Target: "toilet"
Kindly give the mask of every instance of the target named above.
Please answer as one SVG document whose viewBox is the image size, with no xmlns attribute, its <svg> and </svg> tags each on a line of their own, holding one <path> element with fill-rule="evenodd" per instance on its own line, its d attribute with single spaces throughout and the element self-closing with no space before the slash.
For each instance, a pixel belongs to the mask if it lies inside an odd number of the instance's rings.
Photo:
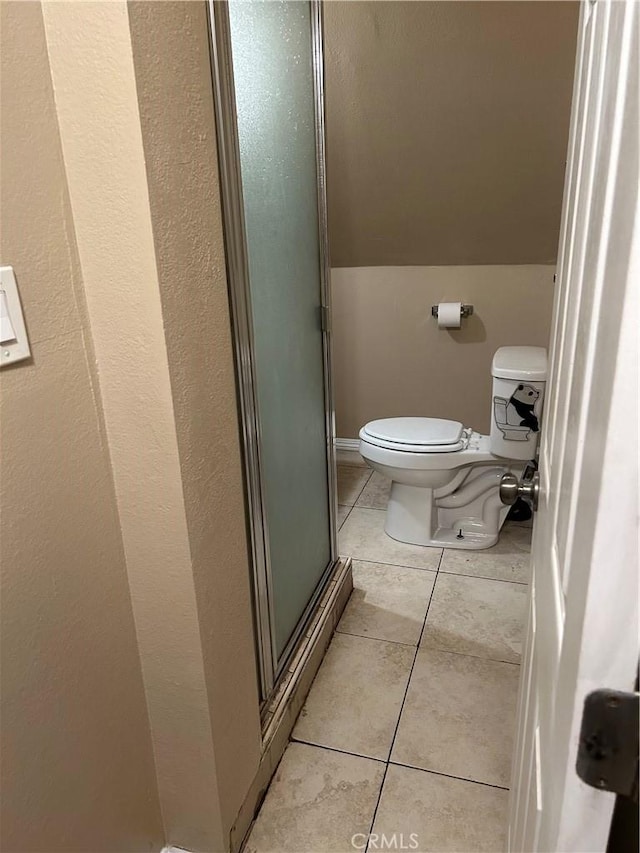
<svg viewBox="0 0 640 853">
<path fill-rule="evenodd" d="M 499 488 L 501 477 L 509 471 L 520 477 L 528 463 L 536 454 L 547 374 L 547 356 L 545 348 L 524 346 L 498 348 L 492 361 L 491 435 L 483 435 L 457 421 L 426 417 L 398 417 L 370 421 L 360 431 L 360 453 L 369 465 L 392 481 L 385 522 L 385 532 L 395 540 L 418 545 L 465 549 L 484 549 L 495 544 L 508 510 L 500 501 Z"/>
</svg>

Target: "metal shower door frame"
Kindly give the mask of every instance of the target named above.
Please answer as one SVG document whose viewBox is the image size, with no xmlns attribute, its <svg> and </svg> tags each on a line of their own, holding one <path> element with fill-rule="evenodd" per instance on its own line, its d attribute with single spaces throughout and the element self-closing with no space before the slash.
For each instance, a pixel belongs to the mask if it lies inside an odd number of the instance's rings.
<svg viewBox="0 0 640 853">
<path fill-rule="evenodd" d="M 323 33 L 321 0 L 310 0 L 315 119 L 320 269 L 320 288 L 323 352 L 326 448 L 330 529 L 330 560 L 313 595 L 284 651 L 278 657 L 275 642 L 274 602 L 268 525 L 263 484 L 261 432 L 254 360 L 254 338 L 235 97 L 229 13 L 227 0 L 208 0 L 208 18 L 226 260 L 234 346 L 244 467 L 248 535 L 250 547 L 258 666 L 262 700 L 268 699 L 297 646 L 313 614 L 317 603 L 338 561 L 335 448 L 335 417 L 331 376 L 331 350 L 330 327 L 331 305 L 326 196 Z"/>
</svg>

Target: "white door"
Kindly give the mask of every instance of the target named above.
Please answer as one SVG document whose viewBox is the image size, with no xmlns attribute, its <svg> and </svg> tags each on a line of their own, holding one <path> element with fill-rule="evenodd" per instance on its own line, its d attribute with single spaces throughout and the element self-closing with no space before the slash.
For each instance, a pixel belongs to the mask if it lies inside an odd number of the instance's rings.
<svg viewBox="0 0 640 853">
<path fill-rule="evenodd" d="M 640 9 L 636 0 L 598 0 L 582 3 L 573 105 L 550 356 L 551 363 L 540 453 L 540 503 L 534 526 L 529 619 L 520 692 L 510 806 L 509 851 L 604 851 L 615 797 L 586 786 L 576 775 L 575 766 L 583 700 L 592 690 L 605 687 L 632 691 L 638 659 L 638 315 L 640 218 L 638 214 L 639 98 L 638 86 Z"/>
</svg>

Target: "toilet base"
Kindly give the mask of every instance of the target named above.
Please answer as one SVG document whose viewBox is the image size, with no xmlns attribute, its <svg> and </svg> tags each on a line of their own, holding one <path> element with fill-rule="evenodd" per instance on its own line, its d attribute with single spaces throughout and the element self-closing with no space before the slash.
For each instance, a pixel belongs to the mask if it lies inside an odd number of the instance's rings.
<svg viewBox="0 0 640 853">
<path fill-rule="evenodd" d="M 463 529 L 463 538 L 459 538 L 458 532 L 450 528 L 438 528 L 435 532 L 433 538 L 425 538 L 418 542 L 414 537 L 410 540 L 400 531 L 390 530 L 389 525 L 385 523 L 385 530 L 386 534 L 397 541 L 424 546 L 443 548 L 451 548 L 465 550 L 480 550 L 492 547 L 498 540 L 498 534 L 492 536 Z"/>
<path fill-rule="evenodd" d="M 440 497 L 439 490 L 393 482 L 386 513 L 385 532 L 395 540 L 416 545 L 467 550 L 479 550 L 489 548 L 496 544 L 501 526 L 509 509 L 501 503 L 498 491 L 500 478 L 506 469 L 501 467 L 492 467 L 475 473 L 460 490 Z"/>
</svg>

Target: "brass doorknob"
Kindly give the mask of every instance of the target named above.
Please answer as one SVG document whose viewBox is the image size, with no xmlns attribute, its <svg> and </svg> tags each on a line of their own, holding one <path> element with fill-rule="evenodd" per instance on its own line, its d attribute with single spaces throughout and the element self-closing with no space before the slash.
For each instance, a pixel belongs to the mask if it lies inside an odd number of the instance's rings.
<svg viewBox="0 0 640 853">
<path fill-rule="evenodd" d="M 539 473 L 531 468 L 527 468 L 522 480 L 518 479 L 514 474 L 510 472 L 506 473 L 502 476 L 499 488 L 499 495 L 503 504 L 510 506 L 514 504 L 518 498 L 523 499 L 531 508 L 534 512 L 537 511 L 540 486 L 539 485 Z"/>
</svg>

